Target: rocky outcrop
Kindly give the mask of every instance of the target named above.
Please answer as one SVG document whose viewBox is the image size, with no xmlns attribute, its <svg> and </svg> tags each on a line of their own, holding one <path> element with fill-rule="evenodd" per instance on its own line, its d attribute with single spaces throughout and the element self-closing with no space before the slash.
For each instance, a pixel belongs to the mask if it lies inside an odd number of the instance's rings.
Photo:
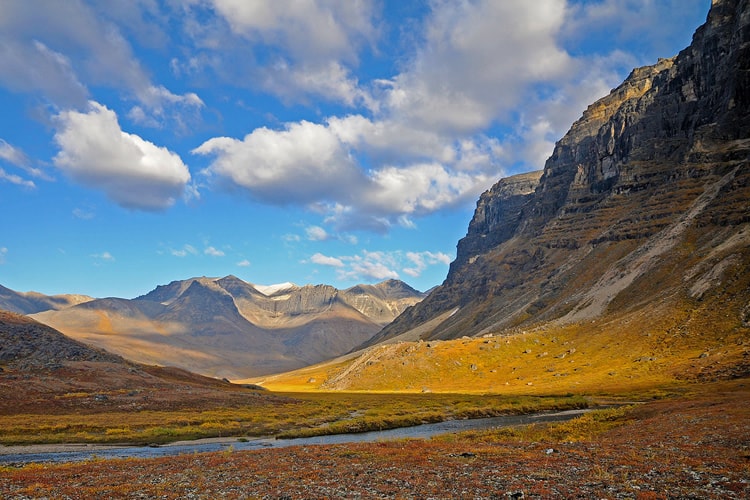
<svg viewBox="0 0 750 500">
<path fill-rule="evenodd" d="M 589 107 L 555 147 L 532 194 L 509 195 L 509 187 L 517 182 L 517 178 L 504 179 L 481 197 L 466 237 L 459 242 L 457 256 L 444 283 L 423 302 L 408 310 L 373 339 L 370 344 L 413 331 L 444 314 L 446 318 L 420 335 L 424 338 L 448 338 L 494 332 L 553 321 L 580 321 L 634 310 L 651 300 L 690 300 L 691 278 L 680 271 L 700 265 L 703 258 L 730 259 L 736 266 L 709 282 L 726 284 L 723 279 L 750 265 L 747 231 L 750 213 L 750 11 L 747 0 L 714 0 L 705 24 L 695 32 L 691 45 L 676 56 L 633 71 L 619 87 Z M 725 298 L 724 308 L 735 300 L 745 306 L 747 298 Z M 712 295 L 701 294 L 703 301 L 722 290 L 714 286 Z"/>
<path fill-rule="evenodd" d="M 458 242 L 456 259 L 451 266 L 451 272 L 455 273 L 462 266 L 471 263 L 479 256 L 511 238 L 517 229 L 521 219 L 523 208 L 532 197 L 543 171 L 525 173 L 502 179 L 491 188 L 481 195 L 466 236 Z"/>
</svg>

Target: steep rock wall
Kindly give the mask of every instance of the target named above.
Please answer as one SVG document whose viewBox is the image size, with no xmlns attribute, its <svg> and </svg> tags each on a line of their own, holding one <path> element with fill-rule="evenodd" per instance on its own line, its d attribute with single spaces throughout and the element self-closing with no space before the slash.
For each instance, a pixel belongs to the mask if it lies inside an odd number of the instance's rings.
<svg viewBox="0 0 750 500">
<path fill-rule="evenodd" d="M 625 310 L 655 297 L 684 295 L 684 284 L 674 271 L 690 265 L 726 237 L 736 242 L 737 261 L 744 262 L 747 249 L 745 228 L 750 220 L 750 79 L 750 14 L 747 0 L 714 0 L 706 23 L 695 32 L 691 45 L 673 58 L 659 60 L 655 65 L 634 70 L 620 86 L 588 108 L 556 146 L 533 193 L 515 203 L 506 203 L 505 179 L 481 198 L 466 237 L 458 244 L 458 255 L 444 283 L 419 305 L 409 309 L 376 336 L 370 344 L 398 336 L 450 311 L 449 317 L 421 336 L 425 338 L 454 338 L 566 318 L 581 320 L 618 308 Z M 488 206 L 499 209 L 488 219 Z M 590 289 L 602 294 L 594 300 Z"/>
</svg>

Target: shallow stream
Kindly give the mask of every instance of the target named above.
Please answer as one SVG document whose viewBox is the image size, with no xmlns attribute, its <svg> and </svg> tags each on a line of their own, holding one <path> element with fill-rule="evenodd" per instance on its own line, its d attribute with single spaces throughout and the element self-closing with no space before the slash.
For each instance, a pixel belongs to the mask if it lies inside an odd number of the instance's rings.
<svg viewBox="0 0 750 500">
<path fill-rule="evenodd" d="M 341 434 L 289 439 L 261 438 L 249 438 L 241 441 L 237 438 L 218 438 L 179 442 L 157 446 L 134 446 L 87 444 L 37 445 L 0 447 L 0 464 L 18 464 L 38 462 L 67 462 L 82 461 L 97 458 L 105 459 L 120 458 L 147 458 L 228 450 L 253 450 L 294 446 L 323 445 L 405 439 L 424 439 L 439 435 L 471 430 L 481 430 L 543 422 L 549 422 L 569 420 L 591 410 L 579 409 L 550 413 L 542 413 L 461 420 L 454 420 L 386 430 L 359 433 Z"/>
</svg>

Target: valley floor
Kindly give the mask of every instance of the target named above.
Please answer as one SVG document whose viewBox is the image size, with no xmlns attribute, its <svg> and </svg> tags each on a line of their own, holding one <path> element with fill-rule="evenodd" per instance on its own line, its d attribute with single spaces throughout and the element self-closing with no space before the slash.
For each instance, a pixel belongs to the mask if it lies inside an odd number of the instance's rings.
<svg viewBox="0 0 750 500">
<path fill-rule="evenodd" d="M 82 463 L 1 468 L 0 497 L 12 499 L 43 498 L 486 498 L 750 498 L 750 379 L 708 384 L 692 395 L 633 406 L 627 411 L 612 412 L 601 419 L 585 417 L 578 421 L 505 431 L 468 433 L 437 439 L 331 446 L 314 446 L 246 452 L 231 451 L 156 459 L 94 460 Z"/>
</svg>

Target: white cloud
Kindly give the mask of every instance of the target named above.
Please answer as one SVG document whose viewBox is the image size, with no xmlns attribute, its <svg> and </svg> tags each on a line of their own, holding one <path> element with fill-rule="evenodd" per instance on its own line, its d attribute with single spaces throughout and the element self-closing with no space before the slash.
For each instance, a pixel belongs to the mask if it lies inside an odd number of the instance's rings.
<svg viewBox="0 0 750 500">
<path fill-rule="evenodd" d="M 326 256 L 320 253 L 315 253 L 310 259 L 311 262 L 315 264 L 322 265 L 339 268 L 344 267 L 344 263 L 341 259 L 334 257 Z"/>
<path fill-rule="evenodd" d="M 0 160 L 7 162 L 17 168 L 21 169 L 33 177 L 44 180 L 51 180 L 53 179 L 40 169 L 31 166 L 31 162 L 27 155 L 20 149 L 10 144 L 4 140 L 0 138 Z M 30 187 L 34 187 L 34 183 L 31 181 L 24 181 Z M 19 175 L 14 177 L 21 179 Z"/>
<path fill-rule="evenodd" d="M 0 138 L 0 159 L 1 159 L 15 166 L 25 166 L 30 162 L 24 152 L 8 143 L 4 140 Z"/>
<path fill-rule="evenodd" d="M 243 188 L 260 200 L 281 204 L 293 203 L 304 204 L 324 200 L 349 200 L 365 180 L 346 150 L 333 134 L 325 126 L 303 121 L 298 123 L 288 124 L 284 130 L 276 131 L 264 127 L 255 130 L 242 140 L 225 137 L 212 138 L 193 150 L 193 154 L 214 155 L 215 159 L 206 171 L 207 174 L 226 179 Z"/>
<path fill-rule="evenodd" d="M 337 272 L 339 279 L 357 281 L 365 281 L 395 279 L 399 279 L 399 273 L 393 268 L 397 265 L 393 255 L 385 252 L 373 252 L 365 251 L 360 255 L 344 258 L 341 259 L 347 262 L 348 269 L 343 269 Z"/>
<path fill-rule="evenodd" d="M 307 239 L 311 241 L 323 241 L 328 240 L 330 236 L 324 228 L 317 226 L 309 226 L 306 230 Z"/>
<path fill-rule="evenodd" d="M 407 69 L 392 79 L 383 89 L 388 111 L 420 129 L 460 132 L 474 132 L 507 115 L 518 104 L 528 86 L 537 83 L 554 82 L 567 76 L 572 70 L 572 58 L 556 43 L 556 36 L 564 23 L 565 0 L 541 0 L 533 3 L 523 0 L 494 1 L 485 0 L 476 2 L 440 2 L 433 4 L 433 10 L 425 25 L 423 43 L 417 50 Z"/>
<path fill-rule="evenodd" d="M 363 43 L 374 38 L 376 31 L 372 23 L 374 5 L 370 2 L 352 1 L 343 2 L 319 1 L 296 2 L 288 0 L 278 0 L 270 2 L 249 2 L 242 0 L 213 0 L 214 7 L 226 20 L 234 32 L 253 41 L 261 42 L 269 45 L 283 47 L 295 60 L 326 60 L 339 57 L 351 60 L 356 59 L 356 48 Z"/>
<path fill-rule="evenodd" d="M 398 268 L 411 277 L 419 277 L 424 270 L 431 266 L 447 266 L 451 259 L 448 255 L 441 252 L 432 252 L 428 251 L 416 252 L 388 251 L 372 251 L 364 250 L 359 254 L 333 257 L 318 253 L 310 257 L 309 263 L 336 268 L 337 278 L 344 281 L 362 282 L 381 281 L 387 279 L 399 279 Z"/>
<path fill-rule="evenodd" d="M 260 89 L 289 103 L 307 103 L 311 97 L 351 106 L 361 103 L 370 103 L 369 95 L 360 88 L 357 78 L 352 75 L 352 70 L 358 63 L 360 51 L 366 47 L 373 47 L 379 36 L 378 3 L 366 1 L 306 1 L 282 0 L 270 2 L 248 2 L 240 0 L 210 0 L 185 2 L 181 10 L 186 31 L 194 46 L 183 58 L 171 58 L 170 67 L 175 75 L 209 75 L 235 85 L 245 86 L 255 91 Z M 212 7 L 212 14 L 205 7 Z"/>
<path fill-rule="evenodd" d="M 86 87 L 80 82 L 71 65 L 69 58 L 62 54 L 51 49 L 38 40 L 24 41 L 9 39 L 0 35 L 0 83 L 17 92 L 38 92 L 55 102 L 65 106 L 80 106 L 85 104 L 88 94 Z M 0 31 L 2 31 L 2 22 L 0 22 Z"/>
<path fill-rule="evenodd" d="M 198 95 L 192 92 L 181 95 L 176 95 L 162 86 L 155 86 L 151 85 L 141 92 L 139 97 L 145 108 L 138 105 L 131 108 L 127 115 L 134 123 L 154 128 L 162 128 L 166 122 L 174 123 L 176 127 L 182 131 L 186 129 L 189 123 L 197 121 L 199 117 L 199 112 L 205 105 Z"/>
<path fill-rule="evenodd" d="M 335 224 L 339 229 L 360 228 L 384 229 L 397 222 L 408 227 L 414 223 L 403 215 L 425 215 L 441 209 L 474 200 L 497 177 L 500 170 L 495 155 L 500 148 L 496 140 L 480 137 L 450 143 L 442 142 L 437 134 L 412 132 L 405 128 L 394 127 L 359 116 L 350 116 L 344 119 L 332 118 L 325 125 L 305 121 L 288 124 L 282 130 L 256 129 L 241 140 L 224 137 L 210 139 L 194 150 L 194 154 L 211 155 L 215 158 L 204 173 L 219 180 L 242 188 L 256 198 L 269 203 L 305 205 L 327 215 L 327 221 Z M 403 164 L 374 164 L 367 172 L 357 162 L 360 151 L 382 158 L 389 155 L 407 162 Z M 441 161 L 407 163 L 411 158 L 435 156 Z M 313 239 L 328 238 L 318 231 L 307 235 Z"/>
<path fill-rule="evenodd" d="M 87 112 L 65 111 L 56 116 L 57 130 L 54 137 L 61 151 L 54 157 L 54 164 L 73 179 L 86 185 L 104 191 L 108 197 L 123 207 L 144 210 L 161 210 L 170 206 L 184 194 L 191 177 L 188 169 L 177 154 L 147 141 L 136 135 L 122 131 L 115 113 L 97 102 L 90 102 Z"/>
<path fill-rule="evenodd" d="M 204 254 L 214 257 L 221 257 L 226 256 L 224 252 L 212 246 L 208 246 L 204 251 Z"/>
<path fill-rule="evenodd" d="M 37 187 L 33 181 L 24 179 L 18 175 L 8 173 L 2 168 L 0 168 L 0 181 L 6 181 L 11 183 L 17 185 L 32 189 Z"/>
<path fill-rule="evenodd" d="M 8 253 L 8 248 L 6 247 L 0 247 L 0 264 L 5 264 L 5 260 Z"/>
<path fill-rule="evenodd" d="M 113 255 L 109 252 L 105 251 L 99 254 L 92 254 L 91 256 L 99 262 L 111 262 L 115 261 L 115 259 Z"/>
<path fill-rule="evenodd" d="M 90 220 L 95 217 L 95 213 L 90 210 L 79 208 L 75 208 L 72 212 L 73 216 L 78 219 L 85 220 Z"/>
<path fill-rule="evenodd" d="M 440 252 L 435 253 L 427 251 L 422 252 L 407 252 L 406 257 L 408 261 L 412 264 L 413 267 L 403 268 L 403 272 L 413 277 L 419 277 L 421 274 L 428 266 L 441 264 L 446 266 L 450 264 L 451 258 L 447 254 Z"/>
<path fill-rule="evenodd" d="M 103 86 L 123 91 L 125 99 L 138 101 L 142 118 L 134 107 L 133 118 L 145 125 L 161 126 L 167 121 L 180 123 L 202 106 L 202 102 L 194 92 L 178 95 L 152 82 L 148 72 L 134 54 L 130 43 L 121 32 L 120 25 L 138 35 L 150 32 L 149 36 L 140 37 L 164 42 L 165 38 L 155 23 L 146 23 L 143 16 L 153 20 L 159 19 L 158 8 L 148 2 L 139 2 L 136 7 L 123 5 L 129 2 L 109 2 L 106 9 L 80 1 L 50 2 L 39 3 L 22 0 L 5 0 L 0 18 L 0 85 L 4 85 L 16 92 L 40 94 L 58 108 L 69 109 L 85 109 L 90 93 L 89 87 Z M 133 29 L 134 20 L 138 27 Z"/>
<path fill-rule="evenodd" d="M 312 95 L 333 102 L 338 102 L 351 107 L 361 103 L 367 106 L 372 105 L 370 96 L 360 88 L 358 80 L 352 76 L 350 71 L 338 61 L 331 61 L 317 65 L 304 64 L 292 66 L 286 61 L 280 61 L 270 67 L 265 69 L 262 78 L 262 85 L 267 92 L 277 95 L 284 101 L 292 102 L 304 100 L 301 96 Z"/>
<path fill-rule="evenodd" d="M 185 257 L 188 255 L 197 255 L 198 253 L 197 249 L 189 244 L 185 244 L 182 248 L 178 249 L 171 249 L 170 252 L 173 256 L 180 257 Z"/>
<path fill-rule="evenodd" d="M 372 173 L 372 188 L 367 194 L 366 204 L 382 213 L 424 215 L 463 201 L 473 200 L 490 180 L 485 175 L 473 176 L 463 173 L 450 172 L 445 166 L 436 163 L 411 165 L 406 167 L 385 167 Z"/>
<path fill-rule="evenodd" d="M 252 264 L 251 263 L 249 260 L 245 259 L 236 263 L 237 266 L 240 267 L 248 267 Z"/>
<path fill-rule="evenodd" d="M 285 234 L 282 238 L 285 242 L 290 243 L 295 243 L 301 241 L 301 237 L 299 235 L 295 234 Z"/>
</svg>

